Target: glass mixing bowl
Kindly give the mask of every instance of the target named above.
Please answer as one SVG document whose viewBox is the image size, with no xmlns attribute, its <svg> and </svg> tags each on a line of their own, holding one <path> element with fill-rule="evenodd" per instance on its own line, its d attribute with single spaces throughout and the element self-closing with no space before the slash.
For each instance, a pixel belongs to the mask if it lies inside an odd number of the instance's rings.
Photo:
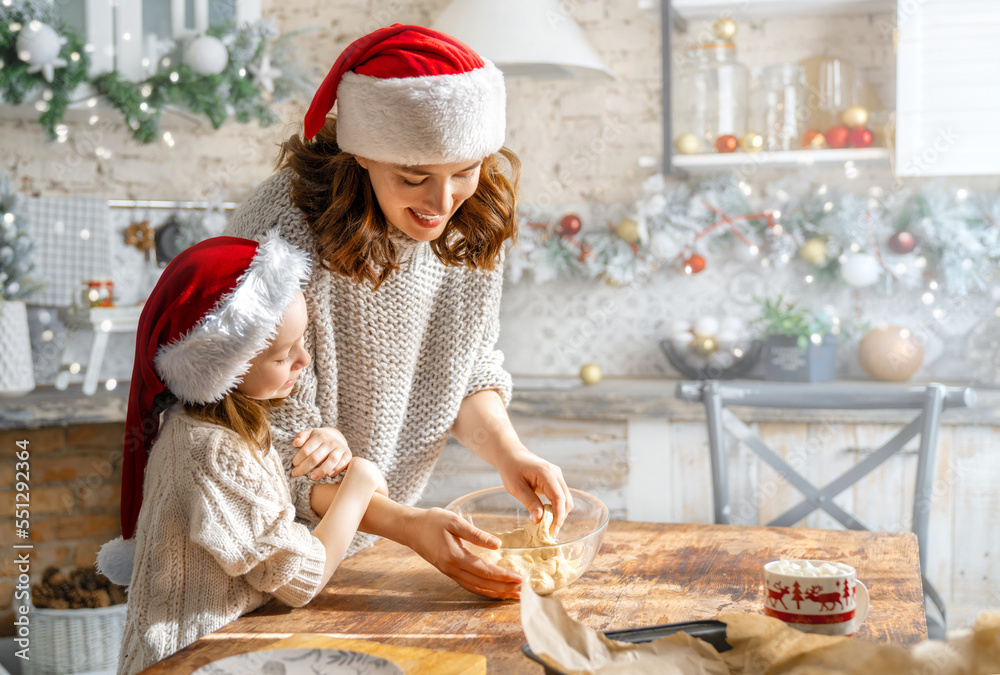
<svg viewBox="0 0 1000 675">
<path fill-rule="evenodd" d="M 503 547 L 497 551 L 466 544 L 475 553 L 508 569 L 515 569 L 531 581 L 533 590 L 540 595 L 550 593 L 573 582 L 585 573 L 600 548 L 609 519 L 609 509 L 601 500 L 585 492 L 570 488 L 575 508 L 567 514 L 566 520 L 556 536 L 557 544 L 532 547 Z M 496 535 L 513 531 L 533 524 L 530 514 L 522 504 L 502 487 L 495 487 L 474 492 L 457 499 L 445 507 L 479 528 Z"/>
</svg>

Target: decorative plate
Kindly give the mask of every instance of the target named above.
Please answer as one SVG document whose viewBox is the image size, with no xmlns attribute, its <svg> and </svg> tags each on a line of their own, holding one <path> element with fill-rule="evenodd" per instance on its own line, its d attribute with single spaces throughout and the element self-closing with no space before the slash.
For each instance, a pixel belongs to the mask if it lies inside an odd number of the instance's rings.
<svg viewBox="0 0 1000 675">
<path fill-rule="evenodd" d="M 195 671 L 192 675 L 405 675 L 401 668 L 388 660 L 369 654 L 344 650 L 316 648 L 263 650 L 235 655 L 208 664 Z"/>
</svg>

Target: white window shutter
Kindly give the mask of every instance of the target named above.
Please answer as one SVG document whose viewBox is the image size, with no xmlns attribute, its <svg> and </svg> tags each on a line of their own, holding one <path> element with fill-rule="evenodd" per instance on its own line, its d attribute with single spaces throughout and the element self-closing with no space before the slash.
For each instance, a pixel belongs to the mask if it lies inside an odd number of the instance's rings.
<svg viewBox="0 0 1000 675">
<path fill-rule="evenodd" d="M 116 14 L 115 20 L 117 31 L 115 36 L 116 54 L 115 62 L 116 68 L 125 79 L 134 82 L 140 81 L 145 77 L 146 69 L 142 64 L 144 43 L 142 2 L 120 2 L 112 6 Z"/>
<path fill-rule="evenodd" d="M 1000 174 L 1000 19 L 1000 3 L 995 0 L 899 0 L 897 4 L 898 44 L 897 67 L 896 172 L 902 176 L 935 176 Z"/>
</svg>

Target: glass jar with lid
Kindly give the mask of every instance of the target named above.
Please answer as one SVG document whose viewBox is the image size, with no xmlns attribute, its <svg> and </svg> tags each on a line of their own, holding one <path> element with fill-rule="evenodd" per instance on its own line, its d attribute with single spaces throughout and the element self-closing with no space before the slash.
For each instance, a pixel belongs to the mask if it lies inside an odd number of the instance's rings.
<svg viewBox="0 0 1000 675">
<path fill-rule="evenodd" d="M 672 129 L 676 151 L 682 154 L 693 154 L 697 152 L 714 152 L 719 136 L 730 135 L 739 141 L 746 131 L 748 72 L 745 66 L 737 60 L 735 44 L 728 40 L 717 40 L 696 45 L 687 50 L 685 62 L 679 69 L 674 89 Z"/>
<path fill-rule="evenodd" d="M 761 67 L 756 74 L 757 81 L 751 98 L 749 124 L 750 130 L 763 135 L 763 149 L 767 151 L 797 150 L 802 148 L 802 141 L 809 117 L 808 88 L 803 67 L 794 63 L 780 63 Z"/>
</svg>

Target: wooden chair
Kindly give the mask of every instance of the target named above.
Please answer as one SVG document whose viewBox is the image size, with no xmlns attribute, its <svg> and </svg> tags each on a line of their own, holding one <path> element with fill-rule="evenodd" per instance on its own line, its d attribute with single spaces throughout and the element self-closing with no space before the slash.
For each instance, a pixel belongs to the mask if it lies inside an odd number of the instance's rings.
<svg viewBox="0 0 1000 675">
<path fill-rule="evenodd" d="M 730 514 L 725 435 L 728 431 L 804 495 L 801 501 L 770 522 L 769 526 L 791 526 L 820 508 L 848 529 L 871 530 L 857 516 L 835 503 L 832 499 L 853 485 L 899 451 L 915 436 L 920 435 L 913 509 L 913 530 L 918 540 L 922 575 L 926 565 L 928 530 L 934 468 L 941 414 L 947 408 L 974 407 L 976 398 L 975 390 L 932 383 L 925 386 L 862 386 L 839 383 L 808 384 L 753 381 L 680 381 L 675 392 L 676 398 L 705 404 L 713 486 L 714 519 L 717 524 L 730 524 Z M 726 406 L 807 409 L 911 409 L 921 412 L 880 448 L 822 487 L 817 487 L 795 470 L 730 410 Z M 942 625 L 946 625 L 945 604 L 939 593 L 923 575 L 924 593 L 941 613 Z"/>
</svg>

